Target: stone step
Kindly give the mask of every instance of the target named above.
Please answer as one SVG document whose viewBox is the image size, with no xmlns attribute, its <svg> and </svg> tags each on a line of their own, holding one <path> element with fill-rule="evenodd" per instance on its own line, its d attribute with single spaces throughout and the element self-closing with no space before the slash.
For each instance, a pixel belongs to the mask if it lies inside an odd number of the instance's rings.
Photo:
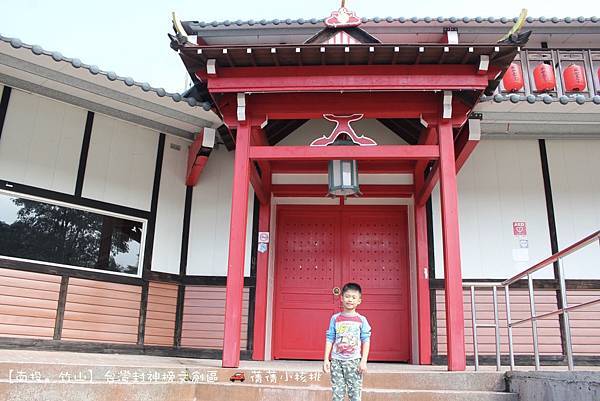
<svg viewBox="0 0 600 401">
<path fill-rule="evenodd" d="M 50 363 L 28 363 L 0 362 L 0 380 L 29 383 L 50 381 L 57 382 L 104 382 L 116 384 L 139 383 L 190 383 L 194 384 L 229 383 L 233 374 L 243 373 L 246 384 L 260 384 L 275 387 L 301 387 L 320 386 L 328 388 L 330 384 L 330 376 L 317 370 L 279 369 L 229 369 L 192 365 L 154 366 L 116 365 L 97 365 Z M 503 392 L 506 388 L 504 374 L 496 372 L 456 372 L 434 371 L 375 372 L 366 373 L 364 381 L 364 389 L 441 390 Z"/>
<path fill-rule="evenodd" d="M 262 401 L 331 401 L 331 389 L 324 387 L 282 387 L 234 383 L 236 384 L 226 384 L 198 385 L 196 394 L 199 400 L 208 401 L 247 401 L 251 400 Z M 362 396 L 362 401 L 519 401 L 516 394 L 500 392 L 471 391 L 433 390 L 380 389 L 363 389 Z"/>
<path fill-rule="evenodd" d="M 0 380 L 0 394 L 3 400 L 10 401 L 166 401 L 298 401 L 331 401 L 331 389 L 320 386 L 290 386 L 286 387 L 239 383 L 193 384 L 189 383 L 119 384 L 100 382 L 78 383 L 64 383 L 51 381 L 40 383 L 10 383 Z M 424 390 L 364 389 L 362 401 L 518 401 L 518 395 L 509 393 L 476 391 Z"/>
</svg>

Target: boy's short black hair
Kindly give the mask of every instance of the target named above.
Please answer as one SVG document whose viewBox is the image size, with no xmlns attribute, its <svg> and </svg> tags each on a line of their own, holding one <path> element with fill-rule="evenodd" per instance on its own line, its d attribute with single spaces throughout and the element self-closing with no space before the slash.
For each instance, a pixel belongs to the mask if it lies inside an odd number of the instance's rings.
<svg viewBox="0 0 600 401">
<path fill-rule="evenodd" d="M 356 291 L 360 294 L 362 295 L 362 290 L 360 285 L 356 283 L 350 282 L 344 285 L 342 289 L 342 294 L 346 293 L 347 291 L 352 290 Z"/>
</svg>

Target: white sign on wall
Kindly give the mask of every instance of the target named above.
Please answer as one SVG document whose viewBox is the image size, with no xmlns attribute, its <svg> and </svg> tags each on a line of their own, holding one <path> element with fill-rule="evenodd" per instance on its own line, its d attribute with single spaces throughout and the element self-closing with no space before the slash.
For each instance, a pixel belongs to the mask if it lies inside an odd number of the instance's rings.
<svg viewBox="0 0 600 401">
<path fill-rule="evenodd" d="M 524 221 L 513 221 L 512 226 L 514 241 L 512 252 L 512 257 L 515 262 L 529 262 L 529 243 L 527 235 L 527 223 Z"/>
</svg>

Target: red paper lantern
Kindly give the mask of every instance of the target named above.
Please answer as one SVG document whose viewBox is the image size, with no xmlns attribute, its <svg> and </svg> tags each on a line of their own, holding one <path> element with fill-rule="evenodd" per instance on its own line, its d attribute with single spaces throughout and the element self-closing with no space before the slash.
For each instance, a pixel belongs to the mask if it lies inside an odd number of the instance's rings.
<svg viewBox="0 0 600 401">
<path fill-rule="evenodd" d="M 556 81 L 553 67 L 550 65 L 541 63 L 533 71 L 536 89 L 538 91 L 549 91 L 555 89 L 556 85 Z"/>
<path fill-rule="evenodd" d="M 521 90 L 523 87 L 524 83 L 522 71 L 519 65 L 515 63 L 511 63 L 506 72 L 502 80 L 505 90 L 511 92 L 515 92 Z"/>
<path fill-rule="evenodd" d="M 572 64 L 564 70 L 563 76 L 566 90 L 570 92 L 578 92 L 584 90 L 586 87 L 586 81 L 584 68 L 581 66 L 576 64 Z"/>
</svg>

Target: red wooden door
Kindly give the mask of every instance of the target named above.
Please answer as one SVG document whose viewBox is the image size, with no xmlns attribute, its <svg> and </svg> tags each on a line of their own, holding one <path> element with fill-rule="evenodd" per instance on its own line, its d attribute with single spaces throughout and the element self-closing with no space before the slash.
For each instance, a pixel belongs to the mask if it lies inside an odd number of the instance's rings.
<svg viewBox="0 0 600 401">
<path fill-rule="evenodd" d="M 324 336 L 331 314 L 340 311 L 339 297 L 333 295 L 333 288 L 350 281 L 358 282 L 363 287 L 363 302 L 358 310 L 367 317 L 373 329 L 370 360 L 407 361 L 410 356 L 409 269 L 407 206 L 347 206 L 343 207 L 279 206 L 277 213 L 277 226 L 275 258 L 275 284 L 273 338 L 273 359 L 321 359 L 323 355 Z"/>
</svg>

